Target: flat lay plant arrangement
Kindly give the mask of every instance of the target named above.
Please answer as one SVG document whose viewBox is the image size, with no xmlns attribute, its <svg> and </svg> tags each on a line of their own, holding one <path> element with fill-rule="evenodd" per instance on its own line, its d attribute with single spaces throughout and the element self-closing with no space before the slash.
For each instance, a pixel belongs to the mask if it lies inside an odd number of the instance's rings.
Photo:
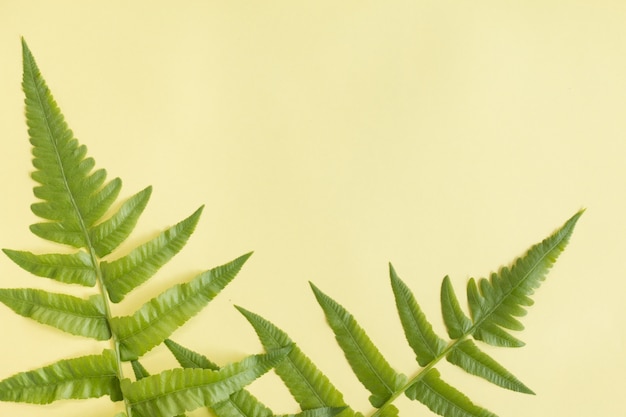
<svg viewBox="0 0 626 417">
<path fill-rule="evenodd" d="M 65 399 L 85 399 L 106 396 L 121 405 L 117 417 L 174 417 L 205 406 L 217 417 L 269 417 L 277 415 L 244 387 L 272 369 L 287 387 L 305 417 L 357 416 L 394 417 L 400 413 L 394 403 L 401 395 L 417 401 L 435 413 L 445 417 L 496 416 L 452 386 L 436 367 L 445 361 L 505 389 L 530 394 L 532 390 L 481 349 L 481 343 L 501 347 L 519 347 L 525 344 L 511 332 L 523 330 L 520 320 L 533 303 L 532 296 L 568 242 L 582 210 L 566 221 L 564 225 L 509 265 L 485 278 L 468 280 L 466 289 L 468 312 L 461 305 L 449 277 L 443 279 L 440 296 L 441 309 L 447 335 L 436 334 L 408 286 L 390 264 L 389 269 L 391 290 L 406 340 L 416 356 L 416 368 L 399 372 L 386 360 L 358 322 L 342 305 L 311 283 L 312 290 L 339 345 L 358 380 L 368 392 L 373 411 L 359 412 L 345 403 L 342 394 L 285 332 L 268 320 L 242 307 L 236 307 L 251 324 L 266 351 L 220 367 L 205 356 L 171 340 L 172 333 L 207 305 L 235 277 L 251 254 L 245 254 L 223 265 L 205 271 L 189 281 L 175 285 L 148 300 L 130 316 L 115 315 L 115 305 L 146 282 L 184 246 L 195 228 L 203 208 L 122 256 L 116 256 L 116 248 L 128 238 L 147 204 L 152 191 L 149 186 L 117 204 L 122 184 L 119 178 L 110 180 L 74 137 L 50 92 L 25 41 L 23 41 L 23 87 L 32 155 L 35 202 L 30 210 L 44 221 L 29 226 L 34 235 L 73 250 L 38 255 L 25 250 L 3 249 L 7 257 L 29 273 L 65 284 L 93 288 L 93 295 L 86 298 L 28 288 L 0 289 L 0 301 L 18 314 L 74 335 L 110 343 L 100 354 L 70 358 L 10 376 L 0 382 L 0 401 L 46 404 Z M 164 343 L 181 366 L 152 375 L 139 360 Z M 416 406 L 416 413 L 428 414 L 424 407 Z"/>
</svg>

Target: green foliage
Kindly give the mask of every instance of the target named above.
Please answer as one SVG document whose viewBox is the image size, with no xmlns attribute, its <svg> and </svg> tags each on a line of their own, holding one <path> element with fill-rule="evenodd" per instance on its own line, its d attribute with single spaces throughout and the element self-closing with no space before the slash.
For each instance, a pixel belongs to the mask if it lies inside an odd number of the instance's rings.
<svg viewBox="0 0 626 417">
<path fill-rule="evenodd" d="M 275 417 L 274 412 L 261 402 L 245 389 L 243 389 L 232 394 L 226 399 L 211 406 L 211 409 L 217 417 Z M 187 348 L 180 345 L 173 341 L 168 339 L 164 342 L 182 367 L 189 370 L 194 369 L 208 369 L 215 370 L 219 369 L 214 363 L 204 356 Z M 301 405 L 303 411 L 293 416 L 304 417 L 332 417 L 343 411 L 346 407 L 330 407 L 318 402 L 311 406 Z M 295 347 L 290 343 L 285 343 L 289 350 L 287 356 L 288 358 Z M 281 358 L 281 361 L 276 364 L 275 371 L 285 362 L 285 358 Z M 272 352 L 284 350 L 284 347 L 277 347 L 269 350 Z"/>
<path fill-rule="evenodd" d="M 0 289 L 0 301 L 19 314 L 68 333 L 101 341 L 110 341 L 111 347 L 100 354 L 67 359 L 30 371 L 22 372 L 0 381 L 0 400 L 44 404 L 63 399 L 84 399 L 108 395 L 112 401 L 123 401 L 126 417 L 156 416 L 160 417 L 175 416 L 190 410 L 219 403 L 276 365 L 288 352 L 291 347 L 285 346 L 262 355 L 251 356 L 221 369 L 173 369 L 150 376 L 137 360 L 162 342 L 203 308 L 234 278 L 251 254 L 246 254 L 226 264 L 204 272 L 188 282 L 175 285 L 147 302 L 132 315 L 120 317 L 113 314 L 112 306 L 151 277 L 182 249 L 196 227 L 202 208 L 124 256 L 115 258 L 115 250 L 131 233 L 148 202 L 152 190 L 149 186 L 128 199 L 113 210 L 123 184 L 118 177 L 107 182 L 105 169 L 95 169 L 95 160 L 88 156 L 86 147 L 79 144 L 68 127 L 44 80 L 28 47 L 23 40 L 23 88 L 26 98 L 26 117 L 32 150 L 34 171 L 31 177 L 38 183 L 33 194 L 40 200 L 31 206 L 32 212 L 45 221 L 31 225 L 31 231 L 43 239 L 72 247 L 73 253 L 34 254 L 30 252 L 4 249 L 4 254 L 29 273 L 65 284 L 76 284 L 94 289 L 93 295 L 83 298 L 36 289 Z M 123 373 L 124 361 L 131 361 L 136 378 L 132 380 Z"/>
<path fill-rule="evenodd" d="M 396 306 L 406 339 L 415 354 L 419 368 L 411 372 L 411 377 L 396 371 L 384 357 L 354 317 L 341 305 L 312 284 L 314 294 L 324 313 L 337 341 L 356 377 L 370 394 L 370 403 L 376 409 L 374 416 L 397 416 L 398 410 L 393 403 L 401 395 L 420 402 L 437 414 L 447 417 L 488 417 L 496 415 L 475 404 L 463 393 L 443 380 L 436 365 L 444 359 L 471 374 L 504 388 L 522 393 L 533 394 L 531 390 L 477 345 L 474 340 L 502 347 L 519 347 L 524 343 L 511 335 L 510 330 L 519 331 L 524 328 L 518 318 L 526 315 L 526 308 L 534 303 L 530 297 L 545 278 L 546 274 L 565 247 L 582 212 L 580 211 L 567 221 L 562 227 L 540 243 L 533 246 L 509 267 L 503 267 L 488 279 L 470 280 L 467 289 L 467 296 L 470 312 L 469 318 L 460 305 L 448 276 L 443 279 L 441 290 L 442 316 L 450 339 L 445 339 L 436 334 L 409 288 L 399 277 L 394 268 L 390 265 L 390 279 Z M 264 347 L 269 351 L 284 346 L 293 346 L 289 354 L 275 369 L 297 402 L 303 407 L 344 407 L 345 416 L 358 414 L 344 403 L 343 396 L 285 333 L 267 320 L 243 308 L 238 308 L 252 325 Z"/>
<path fill-rule="evenodd" d="M 30 208 L 42 221 L 30 226 L 32 233 L 48 241 L 71 247 L 69 253 L 37 254 L 22 250 L 3 249 L 8 258 L 33 275 L 93 289 L 93 293 L 84 298 L 32 288 L 0 289 L 0 301 L 16 313 L 70 334 L 111 343 L 101 354 L 70 358 L 0 380 L 0 400 L 44 404 L 64 399 L 86 399 L 108 395 L 113 402 L 123 402 L 124 410 L 115 417 L 173 417 L 206 406 L 218 417 L 270 417 L 279 416 L 243 388 L 273 367 L 299 406 L 298 417 L 364 417 L 345 402 L 343 395 L 286 333 L 266 319 L 241 307 L 236 307 L 252 325 L 266 351 L 220 367 L 205 356 L 170 340 L 172 333 L 200 311 L 233 280 L 251 254 L 245 254 L 224 265 L 207 270 L 187 282 L 177 284 L 142 304 L 131 316 L 114 315 L 113 306 L 148 280 L 183 248 L 195 230 L 203 208 L 122 256 L 116 257 L 115 249 L 130 236 L 152 193 L 151 186 L 118 203 L 122 182 L 118 178 L 108 181 L 105 169 L 95 169 L 95 162 L 73 136 L 38 69 L 31 52 L 22 41 L 26 116 L 33 158 L 36 202 Z M 519 347 L 525 344 L 510 332 L 524 330 L 520 319 L 533 303 L 531 296 L 545 279 L 547 273 L 565 247 L 582 212 L 578 212 L 548 238 L 530 248 L 523 256 L 486 278 L 468 280 L 467 288 L 468 315 L 462 308 L 449 277 L 442 279 L 440 301 L 447 338 L 436 334 L 409 287 L 389 265 L 390 282 L 399 319 L 418 366 L 406 373 L 398 372 L 382 354 L 351 312 L 311 283 L 312 291 L 356 378 L 370 394 L 368 399 L 374 408 L 373 417 L 398 417 L 395 400 L 402 395 L 421 403 L 443 417 L 488 417 L 496 415 L 475 403 L 456 388 L 446 382 L 437 367 L 443 359 L 469 373 L 510 391 L 533 394 L 532 390 L 480 348 L 481 342 L 498 347 Z M 139 360 L 163 342 L 181 366 L 152 375 Z M 135 378 L 124 376 L 124 362 L 130 362 Z"/>
</svg>

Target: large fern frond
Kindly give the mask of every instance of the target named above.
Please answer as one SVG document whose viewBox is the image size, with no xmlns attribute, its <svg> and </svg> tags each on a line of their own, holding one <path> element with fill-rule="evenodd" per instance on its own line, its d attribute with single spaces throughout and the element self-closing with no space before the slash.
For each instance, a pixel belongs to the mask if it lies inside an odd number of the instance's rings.
<svg viewBox="0 0 626 417">
<path fill-rule="evenodd" d="M 34 234 L 49 241 L 70 246 L 70 253 L 37 254 L 27 251 L 4 249 L 4 253 L 21 268 L 37 276 L 53 279 L 61 283 L 95 287 L 94 293 L 85 298 L 35 289 L 0 289 L 0 301 L 18 314 L 71 334 L 110 342 L 111 346 L 103 354 L 67 359 L 39 369 L 19 373 L 0 381 L 0 400 L 46 403 L 61 399 L 91 398 L 107 394 L 115 401 L 124 400 L 126 417 L 135 417 L 145 415 L 176 416 L 168 412 L 185 403 L 184 410 L 220 402 L 275 365 L 287 352 L 287 348 L 267 355 L 253 356 L 220 372 L 169 371 L 132 381 L 124 376 L 123 361 L 134 361 L 162 342 L 204 307 L 235 277 L 250 254 L 246 254 L 223 266 L 209 270 L 187 283 L 175 285 L 146 303 L 131 316 L 115 316 L 112 306 L 151 277 L 183 248 L 195 229 L 203 208 L 123 256 L 115 258 L 114 250 L 130 236 L 152 193 L 152 187 L 146 187 L 113 209 L 121 190 L 122 182 L 118 177 L 108 182 L 105 169 L 96 169 L 94 159 L 87 155 L 87 148 L 74 137 L 43 78 L 28 46 L 22 40 L 26 117 L 32 150 L 34 171 L 31 176 L 38 184 L 33 191 L 38 201 L 31 206 L 32 212 L 44 221 L 30 225 Z"/>
<path fill-rule="evenodd" d="M 469 280 L 467 294 L 471 316 L 465 315 L 448 276 L 443 279 L 441 291 L 442 317 L 450 339 L 445 339 L 436 334 L 409 288 L 399 277 L 394 268 L 390 265 L 390 279 L 397 309 L 407 342 L 414 352 L 419 369 L 411 372 L 411 379 L 393 369 L 354 317 L 341 305 L 312 284 L 313 291 L 340 346 L 356 377 L 371 394 L 370 402 L 376 409 L 373 415 L 382 417 L 398 415 L 393 402 L 401 395 L 420 402 L 436 413 L 445 417 L 494 417 L 493 413 L 474 403 L 462 392 L 444 381 L 436 366 L 443 358 L 467 372 L 506 389 L 531 394 L 532 390 L 481 349 L 473 340 L 482 341 L 499 346 L 520 346 L 524 344 L 508 332 L 524 329 L 519 320 L 526 312 L 526 308 L 532 304 L 532 295 L 567 244 L 575 226 L 583 211 L 579 211 L 549 237 L 529 249 L 527 253 L 496 273 L 491 274 L 490 279 Z M 276 369 L 294 397 L 301 404 L 320 401 L 320 393 L 334 392 L 335 388 L 294 345 L 294 349 Z M 292 342 L 288 336 L 266 320 L 246 310 L 239 308 L 253 326 L 265 348 L 270 349 Z M 332 395 L 333 401 L 342 401 L 340 396 Z"/>
</svg>

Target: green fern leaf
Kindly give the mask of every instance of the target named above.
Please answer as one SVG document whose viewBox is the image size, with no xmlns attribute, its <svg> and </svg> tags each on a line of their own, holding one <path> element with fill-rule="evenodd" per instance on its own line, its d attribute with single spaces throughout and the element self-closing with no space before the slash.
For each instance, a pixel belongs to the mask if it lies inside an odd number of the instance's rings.
<svg viewBox="0 0 626 417">
<path fill-rule="evenodd" d="M 392 265 L 390 263 L 390 275 L 392 288 L 396 302 L 397 308 L 406 337 L 409 344 L 415 353 L 419 364 L 425 366 L 443 353 L 446 347 L 446 342 L 435 334 L 430 324 L 416 301 L 414 296 L 407 286 L 398 276 Z"/>
<path fill-rule="evenodd" d="M 131 365 L 136 378 L 136 380 L 140 380 L 150 376 L 150 374 L 142 364 L 138 361 L 133 360 L 132 362 L 131 360 Z M 175 417 L 186 417 L 185 413 L 179 415 Z"/>
<path fill-rule="evenodd" d="M 441 290 L 441 302 L 443 318 L 449 337 L 453 339 L 459 339 L 470 332 L 472 325 L 471 321 L 462 310 L 451 283 L 450 279 L 447 275 L 443 280 Z"/>
<path fill-rule="evenodd" d="M 106 315 L 101 297 L 96 294 L 87 300 L 69 295 L 52 293 L 43 290 L 33 289 L 0 289 L 0 301 L 6 305 L 18 314 L 35 320 L 41 323 L 55 327 L 71 334 L 93 338 L 97 340 L 110 340 L 111 334 L 106 319 Z"/>
<path fill-rule="evenodd" d="M 534 246 L 522 257 L 517 259 L 511 268 L 502 268 L 500 272 L 491 274 L 490 280 L 482 279 L 477 282 L 473 279 L 468 282 L 468 301 L 473 322 L 473 336 L 477 339 L 498 346 L 523 346 L 524 343 L 511 335 L 504 329 L 515 330 L 523 330 L 523 325 L 514 317 L 520 317 L 526 314 L 525 307 L 531 306 L 533 302 L 530 297 L 544 280 L 547 273 L 567 244 L 575 225 L 584 211 L 580 211 L 571 218 L 558 230 L 540 243 Z"/>
<path fill-rule="evenodd" d="M 406 376 L 398 373 L 392 368 L 351 314 L 335 301 L 322 292 L 312 284 L 311 285 L 317 300 L 324 311 L 327 320 L 352 369 L 359 380 L 371 392 L 370 403 L 375 407 L 381 407 L 406 381 Z"/>
<path fill-rule="evenodd" d="M 247 390 L 240 390 L 231 395 L 229 400 L 221 402 L 211 407 L 215 415 L 219 417 L 273 417 L 276 415 L 268 407 L 263 404 Z M 294 414 L 281 415 L 278 417 L 334 417 L 342 412 L 343 408 L 336 408 L 326 407 L 307 410 Z"/>
<path fill-rule="evenodd" d="M 281 417 L 333 417 L 342 413 L 345 409 L 345 407 L 324 407 L 320 408 L 312 409 L 308 410 L 304 410 L 298 413 L 294 414 L 281 415 Z"/>
<path fill-rule="evenodd" d="M 138 219 L 143 212 L 149 200 L 153 188 L 149 186 L 127 200 L 112 217 L 94 227 L 90 232 L 90 239 L 95 252 L 98 257 L 103 257 L 109 254 L 123 242 L 130 234 L 134 228 Z"/>
<path fill-rule="evenodd" d="M 448 361 L 460 367 L 469 373 L 483 378 L 491 382 L 504 388 L 519 392 L 530 394 L 535 393 L 531 390 L 492 358 L 478 348 L 472 340 L 466 340 L 454 346 L 454 348 L 447 356 Z"/>
<path fill-rule="evenodd" d="M 215 370 L 219 370 L 219 366 L 214 363 L 204 356 L 185 347 L 169 339 L 165 339 L 164 343 L 178 362 L 183 368 L 197 368 Z"/>
<path fill-rule="evenodd" d="M 271 410 L 245 389 L 243 389 L 234 393 L 226 400 L 211 406 L 214 414 L 219 417 L 266 417 L 275 416 Z M 185 368 L 196 368 L 217 370 L 220 368 L 204 356 L 191 350 L 169 339 L 164 342 L 168 348 L 173 354 L 181 366 Z M 332 417 L 338 414 L 346 408 L 344 407 L 319 407 L 288 416 Z M 268 349 L 268 351 L 288 347 L 292 349 L 289 353 L 274 369 L 276 369 L 288 359 L 295 346 L 287 344 Z"/>
<path fill-rule="evenodd" d="M 16 374 L 0 382 L 0 401 L 23 402 L 37 404 L 47 404 L 57 400 L 94 398 L 109 395 L 114 402 L 122 399 L 119 383 L 117 378 L 115 352 L 105 349 L 101 355 L 91 355 L 78 358 L 63 360 L 49 366 L 26 372 Z"/>
<path fill-rule="evenodd" d="M 136 380 L 140 380 L 151 375 L 149 373 L 146 369 L 139 361 L 135 360 L 134 360 L 132 361 L 131 362 L 131 366 L 133 370 Z"/>
<path fill-rule="evenodd" d="M 286 333 L 264 318 L 241 307 L 236 307 L 252 325 L 266 351 L 286 346 L 294 346 L 283 362 L 276 366 L 274 371 L 283 381 L 294 398 L 303 410 L 307 410 L 328 407 L 346 407 L 343 396 L 290 338 Z M 356 413 L 347 407 L 343 416 L 348 417 Z"/>
<path fill-rule="evenodd" d="M 240 390 L 266 372 L 283 359 L 290 349 L 285 348 L 262 355 L 251 356 L 237 363 L 228 365 L 218 371 L 207 370 L 198 368 L 176 369 L 165 371 L 157 375 L 150 376 L 133 383 L 127 380 L 122 381 L 122 389 L 126 398 L 133 410 L 133 415 L 137 417 L 170 417 L 205 406 L 212 406 L 227 399 L 233 393 Z"/>
<path fill-rule="evenodd" d="M 89 287 L 96 286 L 96 269 L 90 256 L 81 250 L 73 254 L 53 254 L 37 255 L 29 252 L 4 249 L 3 252 L 13 261 L 19 266 L 25 270 L 37 276 L 54 279 L 60 282 L 71 284 L 78 284 Z"/>
<path fill-rule="evenodd" d="M 383 406 L 378 410 L 376 411 L 376 415 L 380 417 L 398 417 L 399 415 L 399 410 L 397 407 L 392 404 L 388 404 Z"/>
<path fill-rule="evenodd" d="M 132 360 L 136 359 L 164 341 L 179 327 L 208 304 L 236 275 L 252 253 L 249 253 L 234 260 L 229 263 L 204 272 L 186 284 L 179 284 L 171 288 L 142 306 L 136 313 L 131 316 L 112 318 L 110 323 L 113 331 L 117 336 L 120 347 L 121 356 L 123 360 Z"/>
<path fill-rule="evenodd" d="M 211 406 L 211 408 L 217 417 L 266 417 L 273 416 L 273 412 L 246 390 L 243 389 L 230 395 L 228 399 Z M 185 347 L 169 339 L 164 342 L 176 359 L 183 368 L 195 368 L 212 370 L 216 371 L 220 369 L 217 365 L 204 356 Z"/>
<path fill-rule="evenodd" d="M 181 250 L 195 229 L 202 211 L 202 206 L 190 216 L 179 223 L 163 232 L 153 239 L 135 249 L 130 253 L 122 258 L 111 262 L 102 262 L 101 267 L 103 275 L 103 279 L 111 300 L 116 303 L 121 301 L 131 291 L 146 281 L 176 254 Z"/>
<path fill-rule="evenodd" d="M 406 394 L 410 399 L 417 400 L 426 405 L 429 409 L 438 414 L 447 417 L 497 417 L 496 415 L 474 404 L 463 394 L 443 381 L 440 377 L 440 373 L 435 369 L 431 369 L 425 373 L 419 381 L 412 385 L 406 390 Z"/>
<path fill-rule="evenodd" d="M 42 77 L 32 54 L 23 40 L 23 89 L 25 93 L 26 115 L 30 140 L 33 147 L 33 165 L 36 169 L 31 177 L 41 185 L 34 188 L 34 195 L 43 201 L 31 205 L 33 213 L 50 222 L 31 225 L 32 232 L 45 239 L 77 247 L 89 248 L 86 232 L 110 206 L 117 196 L 121 187 L 121 182 L 118 178 L 104 185 L 106 174 L 104 170 L 93 170 L 95 164 L 92 158 L 86 157 L 86 148 L 78 143 L 74 137 Z"/>
<path fill-rule="evenodd" d="M 247 390 L 243 389 L 232 394 L 228 400 L 222 401 L 216 404 L 211 407 L 216 416 L 221 417 L 273 417 L 274 413 Z"/>
</svg>

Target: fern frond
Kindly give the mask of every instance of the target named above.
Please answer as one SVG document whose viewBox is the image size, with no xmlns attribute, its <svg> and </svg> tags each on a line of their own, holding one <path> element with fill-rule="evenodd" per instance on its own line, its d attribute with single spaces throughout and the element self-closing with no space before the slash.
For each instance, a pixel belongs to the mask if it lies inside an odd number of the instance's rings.
<svg viewBox="0 0 626 417">
<path fill-rule="evenodd" d="M 0 382 L 0 400 L 40 402 L 44 403 L 63 398 L 86 398 L 109 394 L 114 401 L 125 399 L 126 417 L 134 417 L 130 399 L 139 411 L 175 402 L 209 396 L 215 400 L 226 391 L 254 378 L 279 361 L 289 349 L 249 360 L 212 376 L 202 375 L 195 382 L 207 385 L 201 388 L 183 381 L 189 375 L 172 372 L 150 377 L 137 359 L 163 341 L 176 329 L 197 313 L 233 279 L 250 254 L 245 255 L 226 265 L 205 272 L 187 283 L 174 286 L 149 302 L 129 317 L 114 317 L 110 302 L 119 302 L 131 291 L 146 281 L 182 249 L 195 229 L 202 211 L 202 206 L 187 218 L 120 258 L 102 261 L 127 239 L 147 205 L 153 188 L 148 187 L 127 199 L 116 210 L 112 209 L 123 185 L 118 177 L 108 182 L 106 170 L 96 168 L 95 160 L 87 155 L 87 148 L 74 137 L 39 70 L 26 42 L 22 39 L 26 116 L 32 151 L 34 171 L 31 177 L 38 183 L 33 192 L 38 201 L 31 206 L 32 212 L 44 221 L 31 225 L 31 231 L 39 237 L 76 248 L 75 253 L 38 255 L 27 251 L 3 250 L 7 256 L 28 272 L 64 283 L 95 287 L 100 292 L 86 299 L 34 289 L 0 289 L 0 301 L 19 314 L 70 333 L 100 340 L 111 340 L 112 349 L 102 354 L 65 360 L 45 368 L 19 374 Z M 136 385 L 124 378 L 123 361 L 130 361 L 142 384 Z M 125 398 L 120 390 L 121 380 L 133 398 Z M 153 391 L 154 386 L 165 391 Z"/>
<path fill-rule="evenodd" d="M 262 355 L 250 356 L 240 362 L 228 365 L 218 371 L 208 370 L 196 368 L 174 369 L 133 382 L 126 380 L 122 381 L 122 389 L 132 408 L 134 417 L 170 417 L 205 406 L 211 406 L 225 400 L 232 394 L 259 377 L 281 361 L 288 352 L 289 348 L 285 348 Z"/>
<path fill-rule="evenodd" d="M 355 374 L 361 383 L 371 392 L 370 403 L 376 407 L 381 407 L 399 389 L 406 383 L 406 376 L 396 372 L 389 364 L 351 314 L 335 301 L 322 292 L 315 286 L 311 284 L 314 293 L 338 342 Z"/>
<path fill-rule="evenodd" d="M 144 354 L 167 339 L 174 331 L 203 308 L 234 278 L 251 254 L 250 252 L 226 264 L 202 273 L 186 284 L 179 284 L 171 288 L 142 306 L 137 312 L 130 316 L 112 318 L 110 323 L 119 343 L 122 360 L 133 360 Z"/>
<path fill-rule="evenodd" d="M 543 242 L 534 246 L 523 256 L 515 261 L 511 269 L 503 268 L 501 274 L 493 274 L 491 281 L 481 280 L 478 285 L 471 279 L 468 290 L 471 318 L 463 312 L 448 276 L 444 277 L 441 288 L 441 302 L 444 323 L 451 340 L 447 341 L 438 336 L 422 311 L 409 287 L 401 280 L 391 264 L 389 268 L 391 285 L 401 323 L 407 340 L 414 352 L 420 368 L 409 380 L 390 366 L 354 318 L 345 308 L 311 284 L 318 302 L 323 308 L 327 321 L 356 376 L 372 394 L 370 401 L 375 408 L 374 417 L 398 417 L 398 410 L 393 402 L 402 394 L 425 405 L 432 411 L 445 417 L 496 417 L 493 413 L 474 403 L 464 394 L 443 380 L 436 366 L 441 360 L 445 359 L 469 373 L 501 387 L 522 393 L 533 394 L 530 389 L 495 360 L 481 350 L 471 338 L 479 339 L 486 334 L 493 338 L 498 337 L 512 345 L 514 339 L 506 330 L 518 330 L 522 328 L 518 318 L 525 314 L 525 308 L 533 303 L 530 297 L 565 246 L 581 213 L 580 211 Z M 276 371 L 300 404 L 320 404 L 321 393 L 336 389 L 325 379 L 307 376 L 307 372 L 317 375 L 317 369 L 295 345 L 293 350 L 283 362 L 277 366 Z M 265 319 L 248 311 L 238 307 L 254 328 L 266 350 L 293 343 L 287 335 Z"/>
<path fill-rule="evenodd" d="M 114 261 L 101 263 L 103 279 L 111 300 L 116 303 L 122 301 L 124 296 L 155 274 L 158 270 L 162 266 L 181 250 L 195 229 L 202 211 L 202 206 L 186 219 L 166 230 L 150 241 L 138 247 L 122 258 Z"/>
<path fill-rule="evenodd" d="M 49 254 L 39 255 L 24 251 L 19 251 L 4 249 L 2 250 L 12 261 L 25 270 L 37 276 L 53 279 L 60 282 L 70 284 L 77 284 L 88 287 L 92 287 L 96 285 L 97 280 L 96 275 L 96 268 L 91 257 L 87 253 L 80 251 L 73 254 Z"/>
<path fill-rule="evenodd" d="M 87 300 L 69 295 L 52 293 L 43 290 L 33 289 L 0 289 L 0 301 L 17 313 L 25 317 L 31 318 L 41 323 L 55 327 L 71 334 L 93 338 L 97 340 L 107 340 L 111 337 L 101 297 L 97 295 L 91 297 Z"/>
<path fill-rule="evenodd" d="M 101 355 L 93 355 L 59 361 L 51 365 L 31 371 L 19 373 L 0 382 L 0 400 L 5 401 L 22 402 L 38 404 L 47 404 L 57 400 L 94 398 L 109 395 L 114 402 L 122 399 L 119 383 L 117 376 L 115 353 L 110 350 L 104 350 Z"/>
</svg>

